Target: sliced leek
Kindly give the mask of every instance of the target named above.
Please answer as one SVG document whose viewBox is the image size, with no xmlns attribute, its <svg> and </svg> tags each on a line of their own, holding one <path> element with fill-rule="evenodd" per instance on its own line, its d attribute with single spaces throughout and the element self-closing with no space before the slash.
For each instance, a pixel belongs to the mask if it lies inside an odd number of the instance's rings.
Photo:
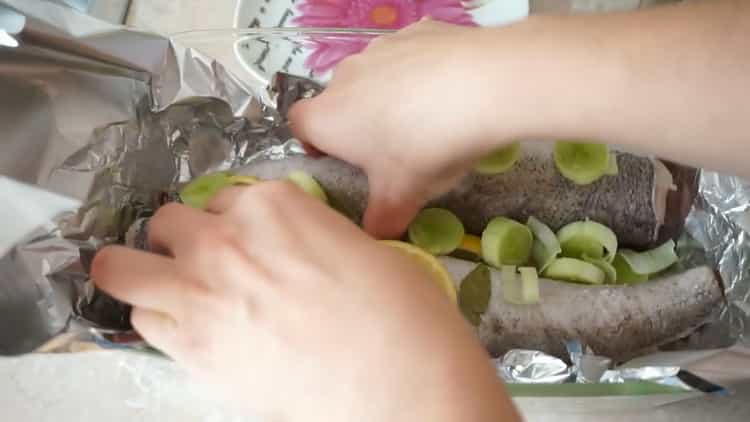
<svg viewBox="0 0 750 422">
<path fill-rule="evenodd" d="M 419 212 L 408 228 L 409 241 L 434 255 L 446 255 L 451 253 L 460 246 L 465 234 L 464 228 L 460 220 L 451 212 L 445 209 L 437 208 L 428 208 Z"/>
<path fill-rule="evenodd" d="M 527 225 L 531 231 L 534 237 L 532 248 L 532 256 L 539 271 L 543 272 L 552 261 L 559 256 L 562 251 L 558 239 L 553 231 L 544 223 L 532 216 L 527 219 Z"/>
<path fill-rule="evenodd" d="M 618 243 L 617 237 L 613 231 L 604 225 L 590 220 L 571 223 L 565 226 L 558 231 L 557 236 L 561 246 L 563 256 L 580 259 L 585 255 L 591 258 L 602 258 L 609 263 L 611 263 L 617 251 Z"/>
<path fill-rule="evenodd" d="M 555 143 L 554 156 L 554 160 L 558 169 L 563 176 L 575 183 L 580 185 L 584 185 L 592 183 L 605 175 L 610 168 L 610 154 L 609 147 L 605 144 L 578 142 L 559 141 Z"/>
<path fill-rule="evenodd" d="M 507 218 L 501 217 L 497 217 L 490 222 L 483 232 L 481 244 L 483 258 L 489 264 L 495 267 L 499 268 L 505 265 L 523 265 L 527 263 L 530 257 L 533 240 L 533 236 L 529 228 L 522 224 Z"/>
<path fill-rule="evenodd" d="M 555 260 L 549 265 L 543 275 L 548 278 L 558 280 L 590 284 L 603 284 L 606 279 L 606 275 L 600 268 L 593 264 L 578 259 L 562 257 Z"/>
<path fill-rule="evenodd" d="M 495 150 L 480 160 L 480 161 L 475 167 L 475 169 L 478 173 L 491 175 L 505 172 L 511 169 L 515 163 L 521 156 L 521 146 L 519 142 L 515 142 L 505 147 Z"/>
<path fill-rule="evenodd" d="M 677 262 L 678 258 L 675 252 L 675 245 L 674 241 L 670 240 L 654 249 L 642 252 L 637 252 L 625 249 L 620 251 L 621 256 L 635 274 L 648 275 L 658 273 L 668 268 Z"/>
<path fill-rule="evenodd" d="M 536 268 L 532 267 L 520 267 L 517 272 L 515 266 L 504 266 L 501 271 L 503 291 L 503 298 L 506 303 L 521 305 L 529 305 L 538 304 L 540 300 L 540 296 L 538 274 Z"/>
</svg>

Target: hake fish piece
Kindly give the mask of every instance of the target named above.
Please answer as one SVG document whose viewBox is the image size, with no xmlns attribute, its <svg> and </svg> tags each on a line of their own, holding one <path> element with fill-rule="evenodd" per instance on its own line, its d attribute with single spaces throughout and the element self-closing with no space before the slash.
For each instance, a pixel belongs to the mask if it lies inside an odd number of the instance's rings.
<svg viewBox="0 0 750 422">
<path fill-rule="evenodd" d="M 672 237 L 681 231 L 689 205 L 695 197 L 692 185 L 678 185 L 679 194 L 671 194 L 674 184 L 669 170 L 658 160 L 627 154 L 617 154 L 619 172 L 618 176 L 606 176 L 589 185 L 577 185 L 564 178 L 557 170 L 551 155 L 532 150 L 526 152 L 510 171 L 495 175 L 469 173 L 455 189 L 434 200 L 428 206 L 447 208 L 461 220 L 469 233 L 480 234 L 492 218 L 502 216 L 524 222 L 532 215 L 556 230 L 569 223 L 589 218 L 610 227 L 616 234 L 621 244 L 630 248 L 645 249 L 655 246 L 662 239 Z M 280 160 L 259 161 L 232 171 L 239 174 L 255 176 L 264 179 L 278 179 L 295 170 L 301 170 L 313 176 L 325 189 L 332 204 L 355 222 L 360 222 L 367 204 L 368 190 L 367 176 L 359 169 L 335 158 L 313 158 L 305 156 L 291 156 Z"/>
<path fill-rule="evenodd" d="M 720 280 L 712 269 L 704 266 L 635 285 L 609 285 L 599 286 L 575 284 L 544 279 L 539 279 L 540 303 L 535 305 L 516 305 L 505 302 L 502 295 L 502 278 L 500 270 L 491 269 L 491 296 L 487 311 L 482 315 L 476 331 L 481 342 L 494 357 L 500 356 L 509 350 L 517 348 L 539 350 L 561 358 L 568 358 L 565 341 L 579 340 L 598 354 L 621 362 L 636 357 L 689 334 L 710 320 L 714 312 L 725 300 Z M 475 263 L 448 257 L 440 257 L 441 262 L 445 265 L 458 287 L 465 276 L 476 267 Z"/>
</svg>

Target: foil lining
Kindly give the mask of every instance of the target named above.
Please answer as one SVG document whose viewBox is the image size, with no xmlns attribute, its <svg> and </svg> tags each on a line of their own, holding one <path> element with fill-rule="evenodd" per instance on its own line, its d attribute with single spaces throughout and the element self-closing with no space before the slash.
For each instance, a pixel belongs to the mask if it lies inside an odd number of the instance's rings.
<svg viewBox="0 0 750 422">
<path fill-rule="evenodd" d="M 499 377 L 506 382 L 513 383 L 531 383 L 554 384 L 566 382 L 572 378 L 573 370 L 561 359 L 538 351 L 517 349 L 508 352 L 501 358 L 493 360 Z"/>
<path fill-rule="evenodd" d="M 499 378 L 507 383 L 530 384 L 555 384 L 576 383 L 599 384 L 621 384 L 637 381 L 645 381 L 675 388 L 679 391 L 719 394 L 728 394 L 726 389 L 701 378 L 676 366 L 651 366 L 614 368 L 611 360 L 605 357 L 595 355 L 578 341 L 570 341 L 567 346 L 572 364 L 568 364 L 564 360 L 538 351 L 519 349 L 510 350 L 503 357 L 491 360 Z"/>
<path fill-rule="evenodd" d="M 588 348 L 577 341 L 569 341 L 566 345 L 569 354 L 575 381 L 579 383 L 597 383 L 605 372 L 612 367 L 612 360 L 608 358 L 596 355 Z"/>
<path fill-rule="evenodd" d="M 86 273 L 96 250 L 106 243 L 125 243 L 127 230 L 136 220 L 148 218 L 161 204 L 175 199 L 170 194 L 194 176 L 248 164 L 256 160 L 278 159 L 305 152 L 292 137 L 284 117 L 291 102 L 317 94 L 323 87 L 310 80 L 280 73 L 262 90 L 228 73 L 221 64 L 195 50 L 156 35 L 115 27 L 40 0 L 0 0 L 0 7 L 11 8 L 27 18 L 24 29 L 13 32 L 21 44 L 18 48 L 0 47 L 0 85 L 14 96 L 40 100 L 10 111 L 1 110 L 10 140 L 1 145 L 9 153 L 0 157 L 0 172 L 22 181 L 83 200 L 85 204 L 79 211 L 61 215 L 24 239 L 0 260 L 0 306 L 0 342 L 0 356 L 33 352 L 72 352 L 85 349 L 84 344 L 150 351 L 130 330 L 128 308 L 94 288 Z M 685 233 L 677 244 L 683 267 L 709 263 L 720 272 L 726 288 L 727 306 L 719 311 L 715 322 L 671 347 L 678 348 L 725 347 L 750 338 L 750 242 L 750 183 L 734 177 L 705 171 L 701 173 L 698 196 L 687 219 Z M 571 356 L 572 365 L 537 351 L 514 350 L 495 362 L 500 376 L 510 382 L 612 382 L 650 377 L 659 370 L 665 379 L 677 376 L 672 368 L 619 371 L 610 369 L 608 359 L 579 351 Z M 37 115 L 33 123 L 23 111 Z M 18 138 L 12 137 L 22 132 L 34 135 Z M 20 165 L 16 157 L 30 157 Z"/>
<path fill-rule="evenodd" d="M 70 342 L 80 343 L 84 339 L 103 347 L 146 347 L 130 331 L 129 308 L 95 289 L 87 274 L 94 252 L 106 243 L 122 243 L 127 229 L 134 220 L 150 216 L 181 184 L 200 174 L 246 164 L 257 159 L 273 159 L 304 152 L 292 138 L 282 115 L 293 99 L 312 96 L 322 88 L 311 80 L 281 75 L 263 89 L 252 89 L 211 58 L 159 36 L 113 26 L 46 1 L 1 0 L 0 8 L 25 17 L 24 26 L 13 31 L 21 42 L 17 48 L 0 48 L 0 88 L 10 101 L 0 108 L 0 128 L 6 135 L 1 144 L 0 174 L 84 201 L 78 211 L 67 213 L 43 224 L 0 259 L 0 355 L 14 355 L 37 351 L 70 351 Z"/>
<path fill-rule="evenodd" d="M 719 272 L 724 283 L 728 307 L 722 310 L 720 320 L 715 326 L 724 325 L 716 330 L 729 329 L 726 335 L 731 338 L 736 338 L 745 344 L 750 344 L 750 237 L 750 183 L 743 179 L 703 170 L 700 179 L 699 194 L 686 221 L 686 233 L 681 242 L 685 247 L 682 253 L 686 263 L 699 263 L 704 260 Z"/>
<path fill-rule="evenodd" d="M 622 383 L 629 380 L 643 380 L 652 381 L 668 385 L 678 386 L 682 388 L 689 389 L 689 387 L 676 377 L 680 371 L 680 367 L 643 367 L 641 368 L 628 368 L 616 370 L 610 370 L 603 372 L 598 381 L 604 383 Z"/>
</svg>

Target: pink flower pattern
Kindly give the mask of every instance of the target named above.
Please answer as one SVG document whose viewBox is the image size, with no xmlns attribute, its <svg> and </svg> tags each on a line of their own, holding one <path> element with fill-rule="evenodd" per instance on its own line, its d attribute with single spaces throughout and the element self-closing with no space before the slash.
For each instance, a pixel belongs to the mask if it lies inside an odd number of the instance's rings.
<svg viewBox="0 0 750 422">
<path fill-rule="evenodd" d="M 427 15 L 433 19 L 456 24 L 472 26 L 476 25 L 471 16 L 462 5 L 460 0 L 305 0 L 297 6 L 299 14 L 293 22 L 302 27 L 336 28 L 400 29 L 417 21 Z M 331 37 L 320 37 L 314 41 L 313 53 L 307 59 L 306 66 L 317 74 L 325 73 L 347 56 L 358 53 L 366 47 L 369 39 L 364 38 L 329 36 Z"/>
</svg>

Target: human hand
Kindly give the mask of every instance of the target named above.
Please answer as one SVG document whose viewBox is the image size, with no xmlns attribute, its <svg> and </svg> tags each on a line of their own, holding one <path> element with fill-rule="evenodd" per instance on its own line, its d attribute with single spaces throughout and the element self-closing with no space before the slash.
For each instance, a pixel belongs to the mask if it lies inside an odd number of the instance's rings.
<svg viewBox="0 0 750 422">
<path fill-rule="evenodd" d="M 149 223 L 149 245 L 163 256 L 114 246 L 99 251 L 92 265 L 92 277 L 101 289 L 134 306 L 131 323 L 148 342 L 227 395 L 270 420 L 382 421 L 419 420 L 482 420 L 515 414 L 491 368 L 487 356 L 452 304 L 424 270 L 398 251 L 373 240 L 345 218 L 286 182 L 268 182 L 251 187 L 226 189 L 210 202 L 207 213 L 175 203 L 162 207 Z"/>
<path fill-rule="evenodd" d="M 290 111 L 291 126 L 297 137 L 325 153 L 352 163 L 364 169 L 369 176 L 370 196 L 363 223 L 366 230 L 375 236 L 393 238 L 399 236 L 420 208 L 430 199 L 449 190 L 496 139 L 490 124 L 494 124 L 499 117 L 494 114 L 498 108 L 493 96 L 483 91 L 494 72 L 483 62 L 488 55 L 483 46 L 484 29 L 450 25 L 429 20 L 420 22 L 394 34 L 381 37 L 373 41 L 363 53 L 349 57 L 339 65 L 329 86 L 317 97 L 296 103 Z"/>
</svg>

